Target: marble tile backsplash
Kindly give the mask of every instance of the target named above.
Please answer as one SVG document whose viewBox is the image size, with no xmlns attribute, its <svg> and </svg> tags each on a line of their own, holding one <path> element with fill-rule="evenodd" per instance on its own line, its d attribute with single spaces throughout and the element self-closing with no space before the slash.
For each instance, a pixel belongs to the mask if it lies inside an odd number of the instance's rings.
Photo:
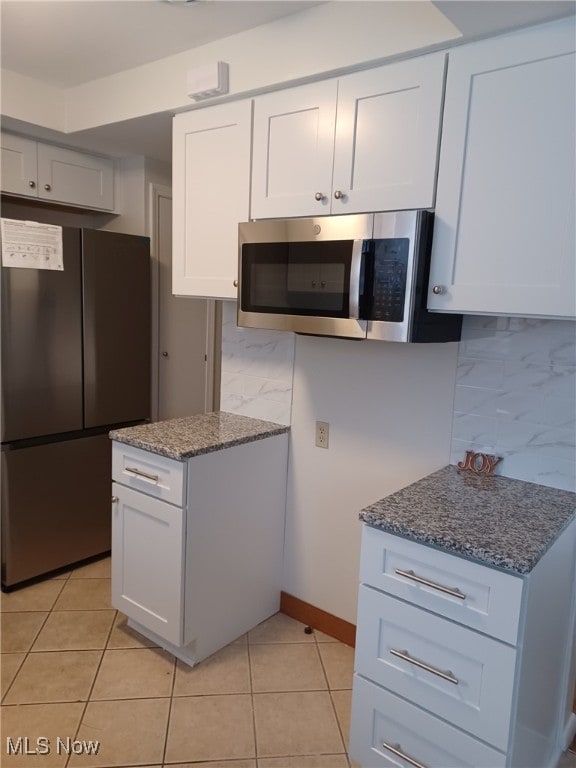
<svg viewBox="0 0 576 768">
<path fill-rule="evenodd" d="M 468 316 L 464 319 L 462 339 L 459 352 L 455 398 L 451 456 L 451 463 L 458 463 L 469 449 L 504 456 L 497 473 L 511 477 L 567 490 L 576 490 L 576 325 L 570 321 L 542 320 L 521 318 Z"/>
<path fill-rule="evenodd" d="M 455 464 L 463 458 L 466 450 L 494 453 L 505 458 L 496 471 L 506 476 L 558 488 L 576 491 L 576 324 L 570 321 L 542 320 L 521 318 L 468 316 L 464 319 L 462 339 L 459 350 L 450 462 Z M 223 302 L 221 391 L 221 410 L 285 424 L 291 424 L 292 389 L 295 337 L 292 333 L 237 328 L 236 323 L 236 305 L 232 302 Z"/>
<path fill-rule="evenodd" d="M 239 328 L 236 324 L 236 302 L 225 301 L 223 305 L 222 324 L 221 395 L 220 409 L 224 411 L 289 425 L 291 421 L 292 388 L 294 356 L 294 337 L 293 333 Z"/>
</svg>

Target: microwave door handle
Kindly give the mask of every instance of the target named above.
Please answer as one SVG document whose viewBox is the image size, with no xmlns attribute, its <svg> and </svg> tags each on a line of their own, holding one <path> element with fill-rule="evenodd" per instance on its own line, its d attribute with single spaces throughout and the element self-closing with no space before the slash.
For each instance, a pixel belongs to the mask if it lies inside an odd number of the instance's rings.
<svg viewBox="0 0 576 768">
<path fill-rule="evenodd" d="M 359 319 L 360 289 L 360 282 L 363 244 L 364 240 L 354 240 L 351 257 L 349 296 L 349 317 L 352 319 Z"/>
</svg>

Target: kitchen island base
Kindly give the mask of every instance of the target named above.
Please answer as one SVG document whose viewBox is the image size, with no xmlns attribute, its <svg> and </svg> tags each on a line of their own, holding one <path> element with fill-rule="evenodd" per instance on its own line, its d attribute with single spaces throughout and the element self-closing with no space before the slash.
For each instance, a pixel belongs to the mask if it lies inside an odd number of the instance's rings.
<svg viewBox="0 0 576 768">
<path fill-rule="evenodd" d="M 232 642 L 279 610 L 282 572 L 288 440 L 287 427 L 270 433 L 265 430 L 276 425 L 221 413 L 220 435 L 232 420 L 234 429 L 255 423 L 256 434 L 249 433 L 245 442 L 224 445 L 179 460 L 129 443 L 113 442 L 112 604 L 128 616 L 130 626 L 191 666 Z M 204 420 L 217 417 L 207 413 Z M 151 431 L 162 427 L 147 425 Z"/>
</svg>

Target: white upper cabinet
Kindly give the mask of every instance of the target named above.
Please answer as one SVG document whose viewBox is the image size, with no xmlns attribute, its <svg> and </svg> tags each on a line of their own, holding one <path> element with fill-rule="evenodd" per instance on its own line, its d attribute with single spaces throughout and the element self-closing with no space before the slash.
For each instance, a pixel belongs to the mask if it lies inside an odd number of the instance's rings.
<svg viewBox="0 0 576 768">
<path fill-rule="evenodd" d="M 1 186 L 3 192 L 86 208 L 112 211 L 114 207 L 114 161 L 109 158 L 42 143 L 23 137 L 11 134 L 2 134 L 2 163 Z"/>
<path fill-rule="evenodd" d="M 345 213 L 428 208 L 434 205 L 446 57 L 442 52 L 347 76 L 339 81 L 333 176 L 332 213 Z M 337 198 L 337 191 L 343 194 Z"/>
<path fill-rule="evenodd" d="M 72 150 L 38 143 L 38 192 L 40 198 L 90 208 L 114 210 L 114 162 L 109 158 L 82 153 Z"/>
<path fill-rule="evenodd" d="M 330 80 L 259 97 L 255 102 L 251 218 L 269 218 L 433 207 L 446 57 L 444 53 L 437 53 Z"/>
<path fill-rule="evenodd" d="M 576 315 L 575 164 L 576 68 L 574 22 L 572 18 L 462 47 L 450 53 L 449 60 L 437 193 L 435 225 L 428 306 L 432 310 L 485 314 L 572 317 Z"/>
<path fill-rule="evenodd" d="M 326 214 L 330 212 L 335 121 L 336 115 L 337 81 L 331 80 L 268 94 L 255 100 L 253 144 L 251 218 L 275 218 Z"/>
<path fill-rule="evenodd" d="M 30 139 L 15 135 L 3 133 L 1 137 L 1 191 L 13 194 L 37 197 L 38 180 L 37 175 L 37 143 Z"/>
<path fill-rule="evenodd" d="M 237 294 L 238 222 L 247 221 L 249 214 L 251 131 L 252 101 L 242 101 L 175 115 L 173 127 L 173 291 L 174 295 L 229 299 L 235 299 Z"/>
</svg>

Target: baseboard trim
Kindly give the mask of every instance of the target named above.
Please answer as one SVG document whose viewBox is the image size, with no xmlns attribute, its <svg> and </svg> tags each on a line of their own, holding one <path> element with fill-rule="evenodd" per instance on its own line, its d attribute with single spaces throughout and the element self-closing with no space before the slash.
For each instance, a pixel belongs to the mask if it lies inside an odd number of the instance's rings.
<svg viewBox="0 0 576 768">
<path fill-rule="evenodd" d="M 356 626 L 352 624 L 287 593 L 281 591 L 280 611 L 285 614 L 338 640 L 351 647 L 355 647 Z"/>
</svg>

